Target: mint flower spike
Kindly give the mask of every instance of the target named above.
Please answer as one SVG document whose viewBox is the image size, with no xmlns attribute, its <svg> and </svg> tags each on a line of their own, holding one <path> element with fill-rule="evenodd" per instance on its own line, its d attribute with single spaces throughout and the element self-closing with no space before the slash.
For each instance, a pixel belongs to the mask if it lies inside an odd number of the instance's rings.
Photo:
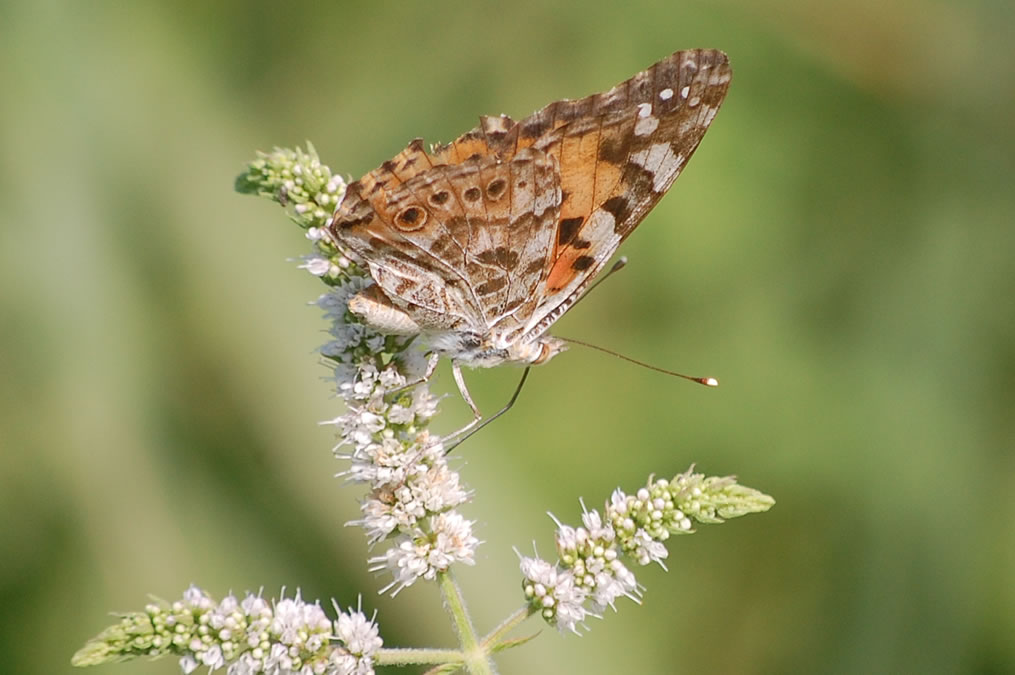
<svg viewBox="0 0 1015 675">
<path fill-rule="evenodd" d="M 270 153 L 258 152 L 255 160 L 249 163 L 245 172 L 238 176 L 235 182 L 236 191 L 243 194 L 252 194 L 272 199 L 287 209 L 291 219 L 303 229 L 314 247 L 314 252 L 303 257 L 301 267 L 331 285 L 347 279 L 353 263 L 353 257 L 340 249 L 324 235 L 324 229 L 345 193 L 346 183 L 342 176 L 334 175 L 329 167 L 321 162 L 313 145 L 308 142 L 307 149 L 276 148 Z"/>
<path fill-rule="evenodd" d="M 329 167 L 321 163 L 315 148 L 309 141 L 306 149 L 275 148 L 271 153 L 258 152 L 255 160 L 249 163 L 246 172 L 236 178 L 235 187 L 237 192 L 268 197 L 278 202 L 283 206 L 292 206 L 294 220 L 305 229 L 312 227 L 322 228 L 326 225 L 345 192 L 346 182 L 339 176 L 333 175 Z"/>
<path fill-rule="evenodd" d="M 280 597 L 278 601 L 269 602 L 257 595 L 248 594 L 241 600 L 231 594 L 218 603 L 200 589 L 192 585 L 179 601 L 152 603 L 144 611 L 125 614 L 119 623 L 106 629 L 74 655 L 71 663 L 76 666 L 96 665 L 144 656 L 152 658 L 168 655 L 179 656 L 181 670 L 187 675 L 203 665 L 212 671 L 226 667 L 231 675 L 299 673 L 309 675 L 368 675 L 373 673 L 374 660 L 382 645 L 374 620 L 366 617 L 360 609 L 343 612 L 335 605 L 338 617 L 333 623 L 317 603 L 304 603 L 298 591 L 293 598 Z"/>
<path fill-rule="evenodd" d="M 371 546 L 384 544 L 385 550 L 367 560 L 372 571 L 388 571 L 393 580 L 380 590 L 394 594 L 421 579 L 433 581 L 454 563 L 473 564 L 479 541 L 473 534 L 473 524 L 454 509 L 471 499 L 458 474 L 448 466 L 441 437 L 429 434 L 428 422 L 437 412 L 438 399 L 421 380 L 427 363 L 410 338 L 381 334 L 367 326 L 348 310 L 349 301 L 372 282 L 346 252 L 340 251 L 324 230 L 347 185 L 321 163 L 313 146 L 307 143 L 307 150 L 276 148 L 272 153 L 260 153 L 236 182 L 237 191 L 267 197 L 290 209 L 293 219 L 304 229 L 315 250 L 302 258 L 299 267 L 320 278 L 330 289 L 316 300 L 329 324 L 330 341 L 319 350 L 332 371 L 337 395 L 345 403 L 345 412 L 324 423 L 335 426 L 340 439 L 334 455 L 350 465 L 338 474 L 351 482 L 367 484 L 368 493 L 361 506 L 362 517 L 347 524 L 362 527 Z"/>
<path fill-rule="evenodd" d="M 624 553 L 641 567 L 655 561 L 664 568 L 668 551 L 664 544 L 671 534 L 692 534 L 692 521 L 711 524 L 742 515 L 766 511 L 775 503 L 773 498 L 756 490 L 737 484 L 734 477 L 708 477 L 693 472 L 693 467 L 669 481 L 651 477 L 635 495 L 628 495 L 618 488 L 606 503 L 603 515 L 582 505 L 582 527 L 573 527 L 563 524 L 551 515 L 557 525 L 556 542 L 559 559 L 555 565 L 536 557 L 520 556 L 524 594 L 531 613 L 539 613 L 546 621 L 560 630 L 579 634 L 587 615 L 601 618 L 606 606 L 616 610 L 615 601 L 623 595 L 639 603 L 643 589 L 619 556 Z"/>
<path fill-rule="evenodd" d="M 370 545 L 385 543 L 386 551 L 369 559 L 372 571 L 388 571 L 393 580 L 380 591 L 396 593 L 421 579 L 433 581 L 454 563 L 474 564 L 474 554 L 480 542 L 473 534 L 473 523 L 454 509 L 470 500 L 471 495 L 462 485 L 458 473 L 449 467 L 441 439 L 430 434 L 427 424 L 437 411 L 438 400 L 424 382 L 406 389 L 408 383 L 418 381 L 427 368 L 422 353 L 411 348 L 411 341 L 378 334 L 360 322 L 347 310 L 350 299 L 369 283 L 360 276 L 352 276 L 321 297 L 318 303 L 331 323 L 331 340 L 320 351 L 332 365 L 337 393 L 346 405 L 346 412 L 325 423 L 335 425 L 341 438 L 334 454 L 349 463 L 349 468 L 339 474 L 351 482 L 367 484 L 368 494 L 361 504 L 362 518 L 347 523 L 364 528 Z"/>
</svg>

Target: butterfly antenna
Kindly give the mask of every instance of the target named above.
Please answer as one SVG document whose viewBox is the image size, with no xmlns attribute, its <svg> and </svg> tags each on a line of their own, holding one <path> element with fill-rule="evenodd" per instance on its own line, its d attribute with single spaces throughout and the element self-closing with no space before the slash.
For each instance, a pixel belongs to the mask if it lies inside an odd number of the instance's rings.
<svg viewBox="0 0 1015 675">
<path fill-rule="evenodd" d="M 515 403 L 526 381 L 531 366 L 526 366 L 520 380 L 513 394 L 508 402 L 504 407 L 494 414 L 481 420 L 481 422 L 467 430 L 464 434 L 450 442 L 445 448 L 444 455 L 448 454 L 468 438 L 493 421 L 507 412 Z M 458 432 L 450 435 L 451 437 L 455 436 Z"/>
<path fill-rule="evenodd" d="M 569 343 L 579 345 L 605 353 L 654 371 L 692 381 L 705 386 L 712 387 L 716 387 L 720 384 L 717 379 L 712 377 L 699 377 L 691 376 L 648 364 L 630 357 L 624 355 L 599 346 L 575 339 L 555 336 Z"/>
</svg>

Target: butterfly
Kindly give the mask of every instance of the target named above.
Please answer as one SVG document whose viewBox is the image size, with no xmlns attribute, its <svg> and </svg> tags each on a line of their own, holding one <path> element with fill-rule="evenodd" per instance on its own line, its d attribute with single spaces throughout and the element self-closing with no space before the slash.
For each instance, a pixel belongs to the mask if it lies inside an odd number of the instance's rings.
<svg viewBox="0 0 1015 675">
<path fill-rule="evenodd" d="M 448 144 L 425 150 L 422 139 L 413 140 L 404 150 L 348 187 L 326 230 L 337 245 L 358 256 L 374 282 L 350 300 L 349 309 L 370 326 L 384 333 L 420 336 L 432 355 L 423 379 L 429 379 L 442 355 L 450 358 L 454 380 L 476 419 L 451 436 L 469 433 L 483 418 L 467 389 L 460 367 L 493 367 L 507 362 L 528 366 L 544 363 L 566 348 L 566 342 L 546 332 L 578 300 L 624 240 L 668 190 L 694 152 L 726 96 L 732 74 L 727 56 L 717 49 L 678 51 L 607 91 L 576 100 L 557 100 L 518 122 L 505 115 L 481 117 L 479 126 Z"/>
</svg>

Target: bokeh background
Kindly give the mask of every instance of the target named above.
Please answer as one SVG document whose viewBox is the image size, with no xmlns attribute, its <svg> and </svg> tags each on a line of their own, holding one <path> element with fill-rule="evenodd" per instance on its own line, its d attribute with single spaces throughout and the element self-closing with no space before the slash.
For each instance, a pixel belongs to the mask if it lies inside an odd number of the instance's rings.
<svg viewBox="0 0 1015 675">
<path fill-rule="evenodd" d="M 300 233 L 273 204 L 232 193 L 233 180 L 256 150 L 312 140 L 331 167 L 356 178 L 417 137 L 444 142 L 474 125 L 478 114 L 524 115 L 552 100 L 606 89 L 680 47 L 720 47 L 729 52 L 735 74 L 729 98 L 687 171 L 623 249 L 632 264 L 559 322 L 559 331 L 663 366 L 720 377 L 723 386 L 711 391 L 578 348 L 535 371 L 517 407 L 462 448 L 459 467 L 477 496 L 467 510 L 484 542 L 477 567 L 459 572 L 479 628 L 488 628 L 521 603 L 514 546 L 552 551 L 552 513 L 574 523 L 580 496 L 596 505 L 617 485 L 633 490 L 651 473 L 669 476 L 694 463 L 707 474 L 730 474 L 777 497 L 775 509 L 671 542 L 670 571 L 643 569 L 644 607 L 625 601 L 583 640 L 549 631 L 500 659 L 503 673 L 1015 673 L 1015 143 L 1015 4 L 927 0 L 555 3 L 10 2 L 0 11 L 0 672 L 65 673 L 76 648 L 113 620 L 106 612 L 141 608 L 149 593 L 174 599 L 193 581 L 213 593 L 286 587 L 376 610 L 387 645 L 451 645 L 453 639 L 434 587 L 420 583 L 393 599 L 375 593 L 388 580 L 367 574 L 365 538 L 342 524 L 356 517 L 360 491 L 333 478 L 332 430 L 316 423 L 340 413 L 314 349 L 325 341 L 316 280 L 288 261 L 309 250 Z M 493 410 L 511 393 L 517 369 L 473 373 L 470 382 L 482 408 Z M 168 660 L 105 667 L 108 673 L 175 673 Z M 435 425 L 449 431 L 468 416 L 453 395 Z M 436 387 L 454 391 L 445 367 Z"/>
</svg>

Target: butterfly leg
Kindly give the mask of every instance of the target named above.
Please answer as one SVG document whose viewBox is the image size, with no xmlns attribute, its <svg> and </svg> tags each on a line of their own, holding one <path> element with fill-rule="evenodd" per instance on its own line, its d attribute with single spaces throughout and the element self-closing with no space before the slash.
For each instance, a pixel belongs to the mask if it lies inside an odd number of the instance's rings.
<svg viewBox="0 0 1015 675">
<path fill-rule="evenodd" d="M 478 426 L 482 419 L 482 415 L 473 400 L 466 386 L 460 365 L 456 362 L 452 360 L 452 370 L 455 381 L 463 398 L 472 410 L 474 414 L 474 419 L 469 423 L 463 427 L 445 436 L 442 440 L 446 445 L 445 450 L 445 455 L 462 442 L 485 424 Z"/>
<path fill-rule="evenodd" d="M 474 420 L 464 427 L 453 433 L 452 436 L 457 436 L 467 431 L 480 422 L 482 415 L 473 400 L 469 392 L 465 383 L 461 368 L 458 363 L 453 361 L 452 366 L 453 377 L 463 398 L 472 410 L 474 414 Z"/>
<path fill-rule="evenodd" d="M 518 384 L 511 398 L 503 408 L 490 417 L 483 419 L 468 393 L 465 387 L 464 380 L 458 367 L 454 364 L 453 368 L 461 393 L 477 416 L 473 421 L 464 427 L 449 435 L 444 440 L 453 439 L 451 443 L 446 445 L 445 454 L 450 452 L 472 435 L 508 411 L 515 403 L 529 374 L 530 367 L 526 367 Z"/>
<path fill-rule="evenodd" d="M 385 393 L 386 396 L 391 396 L 429 381 L 436 369 L 439 362 L 440 356 L 437 352 L 431 352 L 428 357 L 428 361 L 426 369 L 423 375 L 412 380 Z"/>
</svg>

